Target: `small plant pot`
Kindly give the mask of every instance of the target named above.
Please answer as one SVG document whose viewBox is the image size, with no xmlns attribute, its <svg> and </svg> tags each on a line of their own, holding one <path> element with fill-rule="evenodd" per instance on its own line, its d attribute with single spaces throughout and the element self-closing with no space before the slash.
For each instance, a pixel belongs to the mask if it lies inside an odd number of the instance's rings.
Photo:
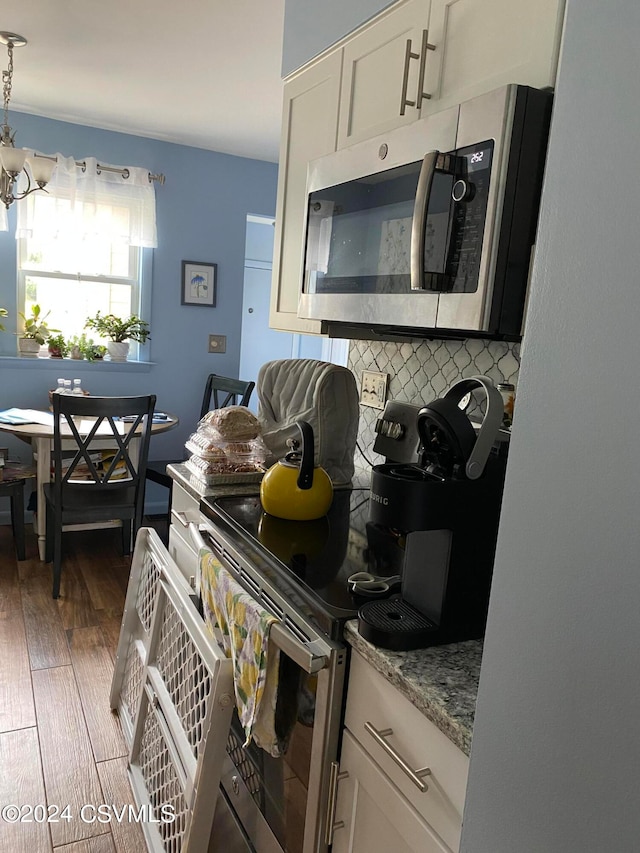
<svg viewBox="0 0 640 853">
<path fill-rule="evenodd" d="M 78 346 L 73 346 L 70 351 L 70 355 L 71 359 L 78 360 L 83 360 L 84 357 Z"/>
<path fill-rule="evenodd" d="M 123 342 L 107 341 L 107 348 L 112 362 L 126 362 L 129 351 L 130 345 L 128 341 Z"/>
<path fill-rule="evenodd" d="M 38 357 L 41 346 L 39 342 L 32 338 L 18 338 L 18 347 L 20 355 L 24 357 Z"/>
<path fill-rule="evenodd" d="M 61 359 L 63 358 L 62 352 L 59 349 L 55 348 L 49 348 L 49 350 L 48 350 L 50 358 L 54 358 Z"/>
</svg>

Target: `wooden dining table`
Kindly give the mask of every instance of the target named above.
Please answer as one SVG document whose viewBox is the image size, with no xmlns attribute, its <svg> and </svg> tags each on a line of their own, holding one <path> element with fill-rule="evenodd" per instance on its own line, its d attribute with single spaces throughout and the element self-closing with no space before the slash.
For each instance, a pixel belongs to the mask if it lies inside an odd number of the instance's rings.
<svg viewBox="0 0 640 853">
<path fill-rule="evenodd" d="M 44 485 L 51 480 L 51 454 L 53 443 L 53 415 L 51 415 L 51 423 L 30 423 L 16 424 L 0 423 L 0 434 L 7 433 L 31 444 L 36 465 L 37 509 L 34 526 L 38 537 L 38 547 L 40 559 L 44 562 L 45 556 L 46 528 L 46 501 L 44 495 Z M 180 419 L 176 416 L 166 412 L 166 419 L 152 421 L 152 436 L 169 431 L 178 425 Z M 91 448 L 97 450 L 110 449 L 115 446 L 114 438 L 101 437 L 98 433 L 91 443 Z M 87 435 L 93 423 L 93 418 L 75 422 L 81 435 Z M 64 530 L 113 526 L 117 522 L 101 522 L 88 525 L 73 525 Z M 135 441 L 135 435 L 130 445 L 131 460 L 136 462 L 139 442 Z M 126 435 L 131 427 L 130 423 L 122 421 L 122 434 Z M 77 446 L 70 441 L 69 450 Z M 52 413 L 41 412 L 44 417 Z M 63 433 L 68 428 L 63 426 Z M 48 417 L 41 418 L 48 421 Z"/>
</svg>

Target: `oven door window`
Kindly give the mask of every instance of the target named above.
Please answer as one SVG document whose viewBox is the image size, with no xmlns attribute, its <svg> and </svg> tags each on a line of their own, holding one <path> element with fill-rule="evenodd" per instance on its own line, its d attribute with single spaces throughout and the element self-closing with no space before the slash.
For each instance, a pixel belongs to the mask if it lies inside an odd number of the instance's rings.
<svg viewBox="0 0 640 853">
<path fill-rule="evenodd" d="M 305 293 L 345 293 L 366 294 L 410 292 L 410 265 L 411 231 L 415 197 L 422 161 L 413 163 L 315 192 L 309 195 L 304 285 Z"/>
<path fill-rule="evenodd" d="M 282 756 L 275 759 L 252 741 L 247 747 L 243 747 L 244 733 L 236 712 L 234 711 L 227 747 L 227 751 L 239 777 L 283 850 L 289 853 L 302 853 L 311 761 L 317 676 L 307 674 L 285 655 L 281 655 L 278 697 L 276 708 L 275 730 L 282 743 Z"/>
</svg>

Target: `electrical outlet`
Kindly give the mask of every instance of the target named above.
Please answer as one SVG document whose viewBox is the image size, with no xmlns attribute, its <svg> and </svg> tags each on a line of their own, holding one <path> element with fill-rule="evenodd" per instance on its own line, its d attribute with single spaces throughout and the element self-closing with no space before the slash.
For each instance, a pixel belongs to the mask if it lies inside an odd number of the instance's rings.
<svg viewBox="0 0 640 853">
<path fill-rule="evenodd" d="M 386 400 L 389 375 L 384 373 L 369 371 L 363 371 L 361 379 L 360 402 L 364 405 L 370 406 L 379 409 L 384 409 Z"/>
<path fill-rule="evenodd" d="M 209 335 L 208 350 L 209 353 L 226 353 L 226 335 Z"/>
</svg>

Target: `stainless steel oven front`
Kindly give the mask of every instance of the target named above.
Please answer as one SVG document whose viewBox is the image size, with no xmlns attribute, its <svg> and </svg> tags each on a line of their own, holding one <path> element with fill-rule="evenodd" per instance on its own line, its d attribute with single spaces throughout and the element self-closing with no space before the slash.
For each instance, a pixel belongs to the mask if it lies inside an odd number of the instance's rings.
<svg viewBox="0 0 640 853">
<path fill-rule="evenodd" d="M 288 715 L 291 734 L 286 752 L 279 758 L 273 758 L 254 744 L 243 747 L 244 736 L 237 715 L 233 715 L 209 853 L 231 853 L 235 850 L 255 850 L 261 853 L 321 853 L 329 848 L 332 826 L 332 768 L 337 759 L 342 719 L 343 693 L 347 653 L 344 646 L 321 633 L 305 613 L 305 601 L 296 597 L 294 586 L 284 594 L 261 569 L 258 558 L 249 560 L 218 527 L 207 520 L 206 524 L 190 525 L 190 533 L 197 548 L 208 547 L 232 575 L 262 607 L 277 617 L 269 638 L 281 651 L 279 707 L 284 715 Z M 235 848 L 228 833 L 234 826 L 237 830 Z"/>
</svg>

